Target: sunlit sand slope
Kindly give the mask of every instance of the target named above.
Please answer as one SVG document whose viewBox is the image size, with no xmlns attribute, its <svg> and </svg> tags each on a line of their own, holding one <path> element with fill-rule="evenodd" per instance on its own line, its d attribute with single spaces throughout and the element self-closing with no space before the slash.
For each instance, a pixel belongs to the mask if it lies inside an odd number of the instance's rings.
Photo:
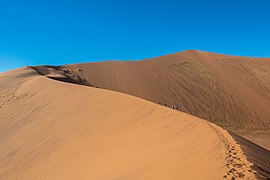
<svg viewBox="0 0 270 180">
<path fill-rule="evenodd" d="M 1 125 L 0 134 L 0 179 L 57 179 L 81 179 L 158 179 L 226 179 L 237 178 L 254 179 L 254 172 L 239 146 L 225 130 L 202 119 L 180 112 L 131 96 L 110 91 L 62 82 L 53 80 L 37 74 L 31 68 L 24 68 L 0 75 L 0 121 Z"/>
</svg>

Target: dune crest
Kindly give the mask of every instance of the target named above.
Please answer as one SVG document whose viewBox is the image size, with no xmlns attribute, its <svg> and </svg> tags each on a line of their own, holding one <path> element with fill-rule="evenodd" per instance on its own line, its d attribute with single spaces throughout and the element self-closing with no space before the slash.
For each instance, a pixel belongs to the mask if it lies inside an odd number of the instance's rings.
<svg viewBox="0 0 270 180">
<path fill-rule="evenodd" d="M 233 178 L 255 179 L 254 172 L 251 168 L 252 164 L 248 162 L 240 147 L 226 130 L 199 118 L 152 103 L 139 98 L 115 92 L 52 80 L 40 75 L 30 68 L 25 68 L 0 75 L 0 121 L 1 125 L 0 136 L 0 179 L 125 179 L 229 179 Z"/>
</svg>

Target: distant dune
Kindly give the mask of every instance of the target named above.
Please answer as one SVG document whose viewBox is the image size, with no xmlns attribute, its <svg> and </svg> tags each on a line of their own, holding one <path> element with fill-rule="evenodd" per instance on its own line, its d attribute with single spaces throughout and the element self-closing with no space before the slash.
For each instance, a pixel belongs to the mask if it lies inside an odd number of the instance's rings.
<svg viewBox="0 0 270 180">
<path fill-rule="evenodd" d="M 139 61 L 114 61 L 72 65 L 65 66 L 71 73 L 88 83 L 92 86 L 121 92 L 132 95 L 157 103 L 165 104 L 168 106 L 177 105 L 181 111 L 206 119 L 210 121 L 243 136 L 256 143 L 270 150 L 270 59 L 266 59 L 242 57 L 237 57 L 197 51 L 185 51 L 180 53 Z"/>
<path fill-rule="evenodd" d="M 30 68 L 23 68 L 0 74 L 0 173 L 0 179 L 73 179 L 202 179 L 255 179 L 256 172 L 252 169 L 252 165 L 246 158 L 241 147 L 227 131 L 211 123 L 188 114 L 167 108 L 139 98 L 111 91 L 84 86 L 52 80 L 59 76 L 61 80 L 71 78 L 62 73 L 60 77 L 56 71 L 46 78 Z M 163 83 L 173 86 L 172 81 L 167 79 L 177 74 L 181 77 L 181 73 L 175 73 L 171 75 L 165 76 L 166 63 L 161 59 L 156 62 L 160 65 L 155 67 L 156 61 L 152 60 L 143 62 L 129 62 L 131 70 L 125 68 L 125 63 L 117 62 L 101 63 L 90 65 L 78 65 L 82 69 L 81 74 L 90 71 L 84 77 L 96 86 L 114 82 L 111 86 L 120 88 L 126 87 L 125 91 L 133 90 L 134 94 L 140 88 L 145 88 L 145 94 L 143 90 L 137 92 L 152 97 L 164 97 L 159 99 L 162 103 L 175 104 L 179 102 L 180 108 L 186 111 L 188 107 L 193 107 L 192 102 L 196 97 L 190 97 L 190 104 L 184 105 L 185 101 L 179 101 L 181 94 L 176 97 L 176 88 L 171 93 L 171 99 L 166 99 L 170 94 L 170 89 L 162 96 L 162 92 L 166 92 L 166 88 L 161 88 Z M 154 75 L 149 72 L 147 68 L 154 69 L 161 73 Z M 158 88 L 152 89 L 153 84 L 150 80 L 156 80 L 154 84 L 159 84 Z M 248 120 L 234 122 L 237 124 L 242 123 L 246 126 Z M 119 73 L 115 70 L 115 66 L 119 67 Z M 149 95 L 155 90 L 159 91 L 155 94 Z M 164 73 L 158 66 L 164 67 Z M 253 124 L 247 127 L 258 127 Z M 200 105 L 206 103 L 198 101 Z M 211 99 L 204 99 L 209 103 Z M 216 104 L 217 108 L 221 103 L 220 102 Z M 97 81 L 92 82 L 91 77 Z M 137 87 L 132 84 L 139 83 Z M 173 102 L 173 96 L 177 101 Z M 222 102 L 228 102 L 224 98 Z M 150 63 L 149 67 L 144 65 Z M 180 80 L 175 82 L 176 86 Z M 104 74 L 106 70 L 109 74 Z M 202 96 L 206 95 L 202 91 Z M 209 104 L 209 109 L 213 106 Z M 123 76 L 124 71 L 127 75 Z"/>
</svg>

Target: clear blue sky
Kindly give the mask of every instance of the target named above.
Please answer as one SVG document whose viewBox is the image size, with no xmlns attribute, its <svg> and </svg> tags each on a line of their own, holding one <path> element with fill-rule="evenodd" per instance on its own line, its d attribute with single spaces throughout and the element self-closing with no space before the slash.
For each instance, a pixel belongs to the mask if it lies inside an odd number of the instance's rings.
<svg viewBox="0 0 270 180">
<path fill-rule="evenodd" d="M 264 0 L 169 0 L 73 0 L 23 0 L 0 0 L 0 72 L 17 67 L 28 65 L 49 64 L 64 64 L 105 60 L 126 60 L 141 59 L 163 55 L 189 49 L 194 49 L 236 55 L 242 55 L 264 57 L 270 57 L 270 0 Z"/>
</svg>

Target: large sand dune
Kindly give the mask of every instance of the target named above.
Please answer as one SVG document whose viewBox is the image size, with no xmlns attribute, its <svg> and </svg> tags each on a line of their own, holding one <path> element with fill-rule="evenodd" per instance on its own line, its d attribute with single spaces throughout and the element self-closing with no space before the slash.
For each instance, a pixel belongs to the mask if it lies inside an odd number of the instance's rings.
<svg viewBox="0 0 270 180">
<path fill-rule="evenodd" d="M 0 75 L 0 164 L 0 179 L 78 179 L 174 179 L 230 179 L 234 178 L 255 179 L 254 173 L 241 148 L 227 131 L 202 119 L 131 96 L 115 92 L 67 83 L 53 80 L 40 75 L 30 68 L 24 68 L 8 72 Z M 144 72 L 143 65 L 141 71 Z M 142 83 L 137 86 L 142 87 Z"/>
<path fill-rule="evenodd" d="M 65 66 L 74 76 L 84 80 L 93 86 L 121 92 L 143 98 L 152 102 L 179 106 L 181 111 L 206 119 L 245 137 L 254 142 L 270 150 L 270 59 L 264 59 L 228 56 L 198 51 L 186 51 L 181 53 L 140 61 L 131 61 L 127 62 L 117 61 L 71 65 Z"/>
</svg>

